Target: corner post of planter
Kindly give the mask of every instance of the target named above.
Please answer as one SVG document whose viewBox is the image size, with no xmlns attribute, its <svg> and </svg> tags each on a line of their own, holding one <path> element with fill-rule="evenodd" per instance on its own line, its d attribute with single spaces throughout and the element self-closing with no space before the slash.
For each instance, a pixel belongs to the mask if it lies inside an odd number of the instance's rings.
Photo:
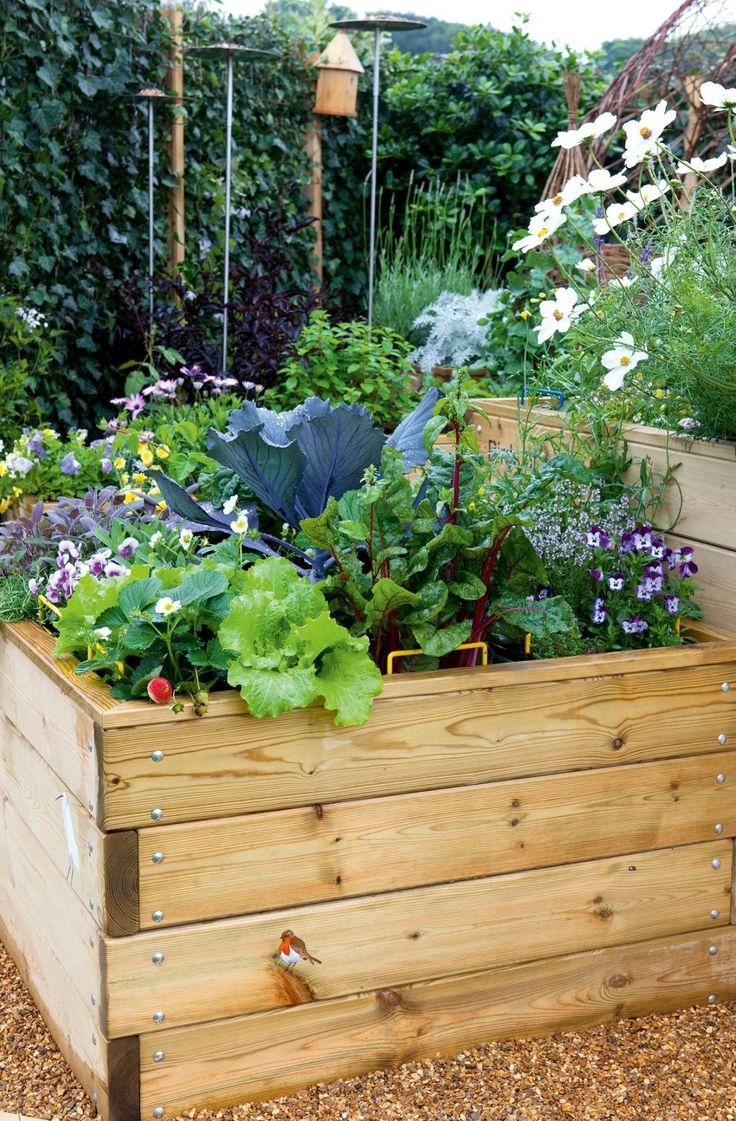
<svg viewBox="0 0 736 1121">
<path fill-rule="evenodd" d="M 170 273 L 175 276 L 185 258 L 185 227 L 184 134 L 183 100 L 184 90 L 183 39 L 183 9 L 176 5 L 163 8 L 162 15 L 169 25 L 168 67 L 166 77 L 166 86 L 172 99 L 172 113 L 168 146 L 170 170 L 174 183 L 169 189 L 168 208 L 168 257 Z"/>
<path fill-rule="evenodd" d="M 305 141 L 305 152 L 309 161 L 310 173 L 310 181 L 308 186 L 309 210 L 310 216 L 315 220 L 314 224 L 316 234 L 313 253 L 315 270 L 318 280 L 318 286 L 321 287 L 323 280 L 323 237 L 322 222 L 323 212 L 322 189 L 322 128 L 320 118 L 314 114 L 307 129 Z"/>
</svg>

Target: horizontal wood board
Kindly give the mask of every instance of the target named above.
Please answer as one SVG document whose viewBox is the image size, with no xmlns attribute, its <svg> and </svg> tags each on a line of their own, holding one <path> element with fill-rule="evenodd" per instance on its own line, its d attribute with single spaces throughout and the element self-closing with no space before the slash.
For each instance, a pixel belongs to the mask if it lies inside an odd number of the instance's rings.
<svg viewBox="0 0 736 1121">
<path fill-rule="evenodd" d="M 723 925 L 729 920 L 733 842 L 719 841 L 366 897 L 141 933 L 129 938 L 104 939 L 109 1036 L 133 1035 L 150 1029 L 154 1010 L 164 1011 L 167 1025 L 199 1022 L 496 966 Z M 276 962 L 280 933 L 287 928 L 295 930 L 322 964 L 300 968 L 295 977 Z M 151 961 L 157 951 L 166 955 L 162 966 Z"/>
<path fill-rule="evenodd" d="M 353 1076 L 496 1039 L 534 1037 L 562 1031 L 579 1031 L 624 1017 L 667 1012 L 705 1002 L 711 994 L 724 1001 L 736 997 L 736 931 L 730 929 L 645 942 L 395 988 L 278 1011 L 144 1034 L 141 1038 L 141 1105 L 144 1118 L 161 1106 L 169 1116 L 195 1106 L 216 1109 L 244 1101 L 269 1099 L 290 1093 L 308 1084 Z M 166 1061 L 154 1063 L 152 1054 L 163 1049 Z M 717 955 L 708 954 L 711 944 L 717 947 Z"/>
<path fill-rule="evenodd" d="M 146 829 L 140 832 L 140 927 L 147 929 L 443 882 L 575 862 L 584 853 L 587 859 L 715 839 L 716 823 L 725 837 L 736 835 L 736 750 L 716 754 L 357 801 Z M 163 911 L 163 923 L 154 922 L 152 915 Z"/>
<path fill-rule="evenodd" d="M 105 790 L 103 820 L 106 829 L 144 828 L 153 824 L 152 810 L 161 810 L 165 824 L 446 787 L 719 751 L 718 734 L 736 735 L 736 688 L 723 693 L 721 683 L 736 678 L 733 661 L 721 664 L 498 687 L 474 688 L 427 697 L 419 704 L 414 696 L 380 700 L 366 726 L 335 730 L 324 710 L 310 709 L 271 720 L 245 721 L 240 717 L 209 716 L 198 722 L 159 724 L 107 731 L 104 737 Z M 160 762 L 151 758 L 154 750 L 164 753 Z M 712 644 L 725 653 L 728 644 Z"/>
</svg>

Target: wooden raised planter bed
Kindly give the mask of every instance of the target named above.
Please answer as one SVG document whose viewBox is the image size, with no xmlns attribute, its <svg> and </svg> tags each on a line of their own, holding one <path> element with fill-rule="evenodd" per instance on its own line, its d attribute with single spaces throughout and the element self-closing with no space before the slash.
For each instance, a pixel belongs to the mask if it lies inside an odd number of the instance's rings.
<svg viewBox="0 0 736 1121">
<path fill-rule="evenodd" d="M 321 708 L 256 722 L 234 692 L 213 695 L 207 716 L 112 700 L 97 679 L 74 677 L 72 664 L 53 662 L 51 637 L 31 622 L 0 629 L 0 935 L 16 960 L 61 1048 L 107 1121 L 168 1117 L 197 1105 L 218 1108 L 496 1038 L 531 1036 L 736 996 L 736 928 L 731 907 L 736 805 L 736 639 L 703 629 L 698 645 L 392 677 L 364 728 L 336 729 Z M 323 963 L 286 972 L 274 957 L 282 930 L 293 929 Z"/>
<path fill-rule="evenodd" d="M 623 430 L 632 462 L 627 478 L 631 483 L 639 479 L 639 464 L 647 458 L 656 473 L 663 474 L 672 467 L 677 481 L 669 484 L 655 520 L 659 528 L 668 529 L 676 521 L 675 531 L 667 536 L 673 546 L 692 544 L 696 549 L 696 560 L 700 570 L 697 580 L 702 589 L 697 598 L 707 620 L 736 632 L 736 444 L 724 441 L 711 443 L 677 438 L 660 429 L 632 424 Z M 519 424 L 520 407 L 517 399 L 489 399 L 476 399 L 472 416 L 481 449 L 518 448 L 520 440 Z M 534 429 L 559 434 L 564 428 L 564 413 L 537 408 L 533 410 Z"/>
</svg>

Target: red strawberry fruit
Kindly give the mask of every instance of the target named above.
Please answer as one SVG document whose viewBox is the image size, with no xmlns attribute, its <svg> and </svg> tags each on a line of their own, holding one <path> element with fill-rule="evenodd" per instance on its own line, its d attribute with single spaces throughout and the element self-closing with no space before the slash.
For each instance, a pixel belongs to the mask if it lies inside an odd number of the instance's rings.
<svg viewBox="0 0 736 1121">
<path fill-rule="evenodd" d="M 148 695 L 153 702 L 157 704 L 166 704 L 172 700 L 174 694 L 174 690 L 169 680 L 163 677 L 158 677 L 153 679 L 148 683 L 147 690 Z"/>
</svg>

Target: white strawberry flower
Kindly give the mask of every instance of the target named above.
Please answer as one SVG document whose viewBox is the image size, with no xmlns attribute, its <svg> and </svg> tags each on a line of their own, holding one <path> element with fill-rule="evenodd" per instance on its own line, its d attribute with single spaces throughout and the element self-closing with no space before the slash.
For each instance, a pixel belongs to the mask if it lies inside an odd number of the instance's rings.
<svg viewBox="0 0 736 1121">
<path fill-rule="evenodd" d="M 231 530 L 236 534 L 242 536 L 248 532 L 249 524 L 248 515 L 244 512 L 240 512 L 237 517 L 230 525 Z"/>
<path fill-rule="evenodd" d="M 181 602 L 168 597 L 162 597 L 157 602 L 154 609 L 156 615 L 168 616 L 178 611 L 181 607 Z"/>
<path fill-rule="evenodd" d="M 611 113 L 604 113 L 591 122 L 584 122 L 579 128 L 560 131 L 552 142 L 551 147 L 559 146 L 565 149 L 570 149 L 578 146 L 585 141 L 597 139 L 616 124 L 616 116 Z"/>
<path fill-rule="evenodd" d="M 538 333 L 538 342 L 544 342 L 556 333 L 566 333 L 570 328 L 572 321 L 571 314 L 578 299 L 578 294 L 571 288 L 557 288 L 554 294 L 554 299 L 542 301 L 539 306 L 542 321 L 535 329 Z"/>
<path fill-rule="evenodd" d="M 668 110 L 666 100 L 661 100 L 655 109 L 648 109 L 643 112 L 641 118 L 625 123 L 623 127 L 626 135 L 625 148 L 625 167 L 630 168 L 638 165 L 648 156 L 653 154 L 661 148 L 660 137 L 665 128 L 675 119 L 677 114 L 674 109 Z"/>
<path fill-rule="evenodd" d="M 237 493 L 226 500 L 222 507 L 224 515 L 230 515 L 235 509 L 239 500 Z"/>
<path fill-rule="evenodd" d="M 604 353 L 601 359 L 603 365 L 608 371 L 603 379 L 603 383 L 610 390 L 618 390 L 622 385 L 626 374 L 631 371 L 642 361 L 648 358 L 647 352 L 642 350 L 636 350 L 634 340 L 631 334 L 623 331 L 617 340 L 614 348 Z"/>
<path fill-rule="evenodd" d="M 593 225 L 596 235 L 603 236 L 622 223 L 635 217 L 638 211 L 634 203 L 629 200 L 610 204 L 606 209 L 604 217 L 594 219 Z"/>
<path fill-rule="evenodd" d="M 528 229 L 528 234 L 514 243 L 512 249 L 526 252 L 539 246 L 561 226 L 566 220 L 565 214 L 540 213 L 531 218 Z"/>
<path fill-rule="evenodd" d="M 700 95 L 701 99 L 704 104 L 714 108 L 718 111 L 736 110 L 736 88 L 727 88 L 719 83 L 708 81 L 702 84 L 700 88 Z"/>
<path fill-rule="evenodd" d="M 692 157 L 685 163 L 680 163 L 676 169 L 677 175 L 685 175 L 690 171 L 694 171 L 706 174 L 724 166 L 729 158 L 735 158 L 727 152 L 722 152 L 718 156 L 707 159 L 703 159 L 696 156 Z"/>
<path fill-rule="evenodd" d="M 112 633 L 111 628 L 103 626 L 101 627 L 95 628 L 93 632 L 95 637 L 101 640 L 108 639 Z"/>
<path fill-rule="evenodd" d="M 194 534 L 192 530 L 185 527 L 180 530 L 179 537 L 179 544 L 184 550 L 188 550 L 191 546 Z"/>
<path fill-rule="evenodd" d="M 154 549 L 162 539 L 162 535 L 161 531 L 155 531 L 152 535 L 149 541 L 149 546 Z"/>
<path fill-rule="evenodd" d="M 597 168 L 590 171 L 587 181 L 589 193 L 594 193 L 613 190 L 624 185 L 627 181 L 627 177 L 621 173 L 613 174 L 607 169 L 601 169 Z"/>
</svg>

